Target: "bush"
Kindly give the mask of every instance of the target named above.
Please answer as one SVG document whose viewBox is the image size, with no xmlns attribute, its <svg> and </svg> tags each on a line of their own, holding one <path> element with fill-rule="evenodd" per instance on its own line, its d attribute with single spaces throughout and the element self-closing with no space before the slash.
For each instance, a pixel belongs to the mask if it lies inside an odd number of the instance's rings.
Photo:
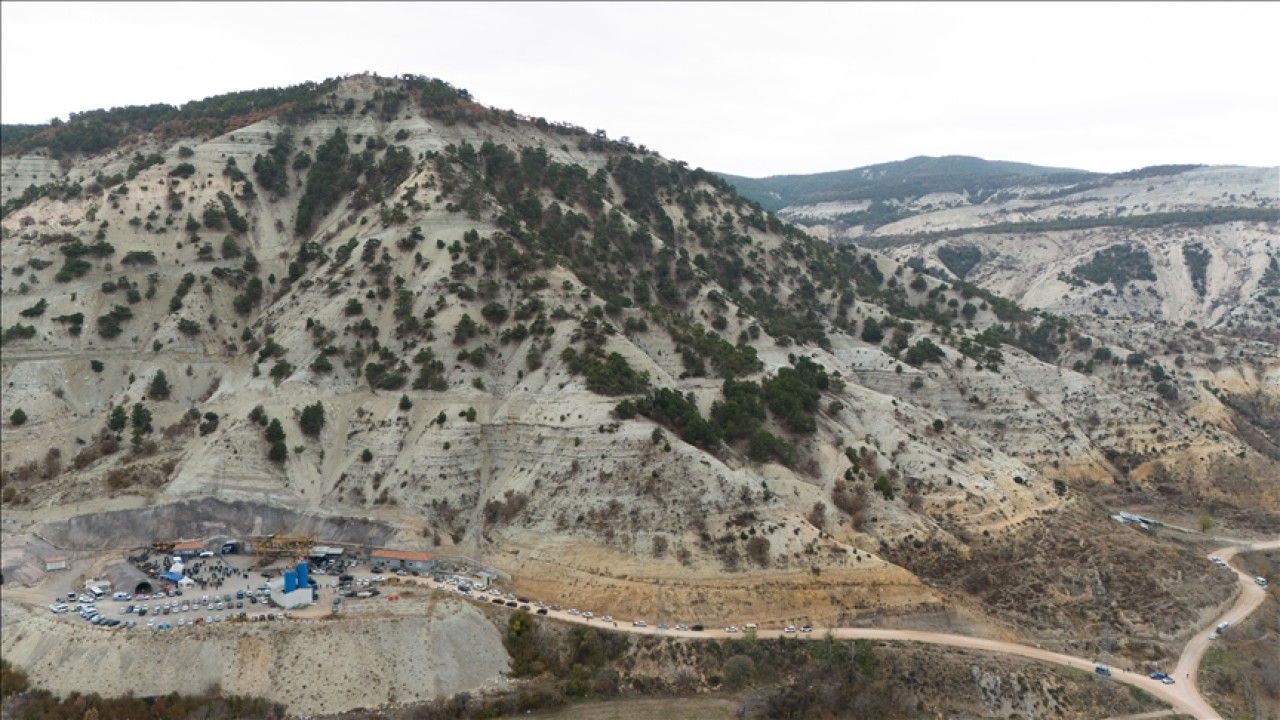
<svg viewBox="0 0 1280 720">
<path fill-rule="evenodd" d="M 282 464 L 287 460 L 288 454 L 288 450 L 286 444 L 282 441 L 271 444 L 268 454 L 268 459 L 278 464 Z"/>
<path fill-rule="evenodd" d="M 36 334 L 36 328 L 32 325 L 15 324 L 5 329 L 0 337 L 0 344 L 6 344 L 13 341 L 33 338 Z"/>
<path fill-rule="evenodd" d="M 105 339 L 111 339 L 120 335 L 123 330 L 121 324 L 133 317 L 132 311 L 127 307 L 116 305 L 110 312 L 98 317 L 96 321 L 99 335 Z"/>
<path fill-rule="evenodd" d="M 42 298 L 34 305 L 19 312 L 22 317 L 37 317 L 43 315 L 48 305 L 47 300 Z"/>
<path fill-rule="evenodd" d="M 923 338 L 910 347 L 904 356 L 904 360 L 910 365 L 918 368 L 927 362 L 941 362 L 945 357 L 944 351 L 928 338 Z"/>
<path fill-rule="evenodd" d="M 884 335 L 879 322 L 874 317 L 870 317 L 863 323 L 863 329 L 861 333 L 861 339 L 866 342 L 876 344 L 880 343 L 883 339 Z"/>
<path fill-rule="evenodd" d="M 731 657 L 726 661 L 722 669 L 723 681 L 726 689 L 734 692 L 739 691 L 749 686 L 755 681 L 756 673 L 756 666 L 753 660 L 748 656 L 739 654 Z"/>
<path fill-rule="evenodd" d="M 21 426 L 27 421 L 28 417 L 24 411 L 20 408 L 18 408 L 13 411 L 9 418 L 10 422 L 13 426 Z"/>
<path fill-rule="evenodd" d="M 318 437 L 325 424 L 325 415 L 323 405 L 318 401 L 312 405 L 307 406 L 301 411 L 299 423 L 303 433 L 312 437 Z"/>
</svg>

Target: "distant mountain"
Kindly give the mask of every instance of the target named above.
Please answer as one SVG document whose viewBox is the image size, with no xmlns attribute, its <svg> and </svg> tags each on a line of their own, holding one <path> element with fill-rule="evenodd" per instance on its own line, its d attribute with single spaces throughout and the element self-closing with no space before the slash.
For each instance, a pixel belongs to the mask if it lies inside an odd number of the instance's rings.
<svg viewBox="0 0 1280 720">
<path fill-rule="evenodd" d="M 739 193 L 772 211 L 791 206 L 840 201 L 876 200 L 882 201 L 945 192 L 973 195 L 992 192 L 1011 185 L 1025 185 L 1036 180 L 1059 183 L 1075 182 L 1099 176 L 1088 171 L 1038 166 L 1024 163 L 986 160 L 969 156 L 951 156 L 937 157 L 919 156 L 905 160 L 879 164 L 849 170 L 803 175 L 782 175 L 756 179 L 720 173 L 722 177 L 736 188 Z"/>
</svg>

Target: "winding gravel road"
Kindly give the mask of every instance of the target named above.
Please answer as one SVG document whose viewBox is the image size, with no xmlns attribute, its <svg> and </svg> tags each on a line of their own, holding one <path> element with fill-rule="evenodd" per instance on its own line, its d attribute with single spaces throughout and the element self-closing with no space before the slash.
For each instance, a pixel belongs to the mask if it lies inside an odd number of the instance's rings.
<svg viewBox="0 0 1280 720">
<path fill-rule="evenodd" d="M 1255 583 L 1253 577 L 1233 567 L 1241 587 L 1241 593 L 1228 611 L 1208 627 L 1196 632 L 1181 653 L 1174 676 L 1176 684 L 1166 685 L 1151 679 L 1145 674 L 1111 668 L 1112 679 L 1134 686 L 1168 703 L 1174 711 L 1190 715 L 1200 720 L 1223 720 L 1199 692 L 1196 678 L 1201 660 L 1209 645 L 1208 635 L 1219 622 L 1228 621 L 1234 626 L 1249 615 L 1262 603 L 1267 591 Z M 1021 644 L 954 634 L 897 629 L 859 628 L 814 628 L 812 633 L 794 635 L 778 630 L 757 630 L 757 638 L 777 638 L 785 635 L 810 640 L 824 637 L 829 633 L 838 640 L 860 639 L 916 642 L 1014 655 L 1086 671 L 1092 673 L 1096 665 L 1095 661 Z M 731 633 L 723 629 L 708 629 L 700 632 L 663 630 L 653 627 L 634 627 L 631 622 L 605 623 L 597 617 L 590 620 L 560 612 L 546 617 L 553 620 L 595 626 L 605 630 L 646 635 L 662 635 L 694 639 L 736 639 L 744 636 L 740 633 Z M 1206 556 L 1217 555 L 1227 562 L 1241 551 L 1280 549 L 1280 539 L 1242 546 L 1228 546 Z"/>
</svg>

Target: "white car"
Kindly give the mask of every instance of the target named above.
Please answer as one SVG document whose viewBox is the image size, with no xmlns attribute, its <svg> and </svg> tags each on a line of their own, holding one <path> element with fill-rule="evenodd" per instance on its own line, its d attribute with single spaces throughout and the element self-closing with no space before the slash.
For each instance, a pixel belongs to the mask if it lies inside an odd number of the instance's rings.
<svg viewBox="0 0 1280 720">
<path fill-rule="evenodd" d="M 739 629 L 735 626 L 729 626 L 725 629 L 727 633 L 737 633 Z"/>
<path fill-rule="evenodd" d="M 633 626 L 639 628 L 643 628 L 647 627 L 646 621 L 642 620 L 633 620 Z"/>
<path fill-rule="evenodd" d="M 70 608 L 64 603 L 56 603 L 49 605 L 50 611 L 57 614 L 68 612 Z"/>
<path fill-rule="evenodd" d="M 689 629 L 686 624 L 678 624 L 674 627 L 676 631 L 688 631 Z"/>
<path fill-rule="evenodd" d="M 796 633 L 798 629 L 794 626 L 786 626 L 788 627 L 784 628 L 784 633 Z"/>
<path fill-rule="evenodd" d="M 613 622 L 613 619 L 611 615 L 606 615 L 601 618 L 604 623 Z"/>
<path fill-rule="evenodd" d="M 594 614 L 589 611 L 582 613 L 582 617 L 589 620 L 593 618 Z"/>
<path fill-rule="evenodd" d="M 579 611 L 575 608 L 567 611 L 567 615 L 575 616 L 579 615 Z"/>
<path fill-rule="evenodd" d="M 1218 633 L 1214 632 L 1211 632 L 1208 637 L 1209 640 L 1215 640 L 1219 637 Z"/>
</svg>

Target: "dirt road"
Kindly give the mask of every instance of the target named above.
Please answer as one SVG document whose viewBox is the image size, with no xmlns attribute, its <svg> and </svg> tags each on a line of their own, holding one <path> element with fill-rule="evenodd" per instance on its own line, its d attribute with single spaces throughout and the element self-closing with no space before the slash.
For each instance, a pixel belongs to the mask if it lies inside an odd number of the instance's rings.
<svg viewBox="0 0 1280 720">
<path fill-rule="evenodd" d="M 754 634 L 759 638 L 776 638 L 788 636 L 810 641 L 830 635 L 837 640 L 867 639 L 872 640 L 917 642 L 1021 656 L 1093 673 L 1097 664 L 1092 660 L 1071 656 L 1021 644 L 954 634 L 897 629 L 859 628 L 814 628 L 812 633 L 793 634 L 778 630 L 759 630 Z M 1208 647 L 1212 626 L 1196 633 L 1184 648 L 1174 673 L 1175 683 L 1167 686 L 1140 673 L 1111 668 L 1111 678 L 1138 688 L 1170 704 L 1174 711 L 1191 715 L 1199 720 L 1222 720 L 1221 716 L 1208 704 L 1198 690 L 1196 676 L 1201 659 Z M 695 639 L 742 639 L 744 634 L 723 629 L 710 629 L 699 632 L 633 626 L 631 620 L 616 622 L 559 612 L 546 617 L 559 621 L 598 626 L 604 630 L 650 635 L 664 635 Z M 1214 622 L 1214 626 L 1223 621 L 1236 625 L 1256 609 L 1264 599 L 1266 591 L 1255 583 L 1253 578 L 1233 567 L 1241 587 L 1240 595 L 1230 609 Z M 1230 546 L 1212 553 L 1227 562 L 1240 551 L 1280 549 L 1280 539 L 1241 546 Z M 489 599 L 481 595 L 481 603 Z"/>
<path fill-rule="evenodd" d="M 762 629 L 755 632 L 756 638 L 769 639 L 789 636 L 799 641 L 815 641 L 829 636 L 838 640 L 871 640 L 916 642 L 1019 656 L 1072 668 L 1093 674 L 1096 666 L 1093 660 L 1050 651 L 1028 645 L 970 636 L 904 629 L 835 627 L 814 629 L 809 633 L 788 633 L 782 630 Z M 1111 667 L 1111 679 L 1131 685 L 1169 704 L 1176 712 L 1188 714 L 1200 720 L 1221 720 L 1220 716 L 1199 693 L 1196 678 L 1199 664 L 1210 643 L 1211 626 L 1195 633 L 1182 652 L 1174 674 L 1175 684 L 1165 685 L 1142 674 Z M 649 635 L 664 635 L 692 639 L 743 639 L 745 633 L 716 628 L 700 631 L 663 629 L 653 626 L 637 627 L 631 618 L 604 621 L 603 617 L 586 618 L 558 610 L 542 617 L 549 620 L 597 626 L 602 630 Z M 1214 622 L 1214 626 L 1223 621 L 1236 625 L 1256 609 L 1265 597 L 1265 590 L 1254 583 L 1254 578 L 1234 568 L 1242 591 L 1229 610 Z M 398 590 L 414 587 L 442 591 L 483 604 L 493 604 L 494 597 L 479 591 L 473 596 L 454 592 L 457 588 L 420 578 L 403 578 L 395 585 L 382 585 L 382 593 L 393 596 Z M 4 600 L 44 604 L 48 589 L 7 588 L 4 593 Z M 321 601 L 311 608 L 293 614 L 299 620 L 316 618 L 328 614 L 329 603 L 335 595 L 333 587 L 321 588 Z M 1280 549 L 1280 538 L 1244 546 L 1227 547 L 1213 552 L 1227 562 L 1240 551 Z"/>
<path fill-rule="evenodd" d="M 1230 559 L 1241 551 L 1267 550 L 1280 548 L 1280 539 L 1243 546 L 1234 546 L 1223 548 L 1211 554 L 1222 558 L 1238 576 L 1241 592 L 1236 601 L 1228 611 L 1214 623 L 1229 622 L 1232 626 L 1236 625 L 1254 611 L 1264 601 L 1267 591 L 1255 583 L 1253 577 L 1230 565 Z M 1205 628 L 1193 636 L 1184 648 L 1173 675 L 1179 684 L 1175 685 L 1188 701 L 1197 701 L 1205 714 L 1197 710 L 1196 717 L 1218 717 L 1204 700 L 1198 689 L 1198 670 L 1203 656 L 1212 642 L 1208 636 L 1213 628 Z"/>
</svg>

